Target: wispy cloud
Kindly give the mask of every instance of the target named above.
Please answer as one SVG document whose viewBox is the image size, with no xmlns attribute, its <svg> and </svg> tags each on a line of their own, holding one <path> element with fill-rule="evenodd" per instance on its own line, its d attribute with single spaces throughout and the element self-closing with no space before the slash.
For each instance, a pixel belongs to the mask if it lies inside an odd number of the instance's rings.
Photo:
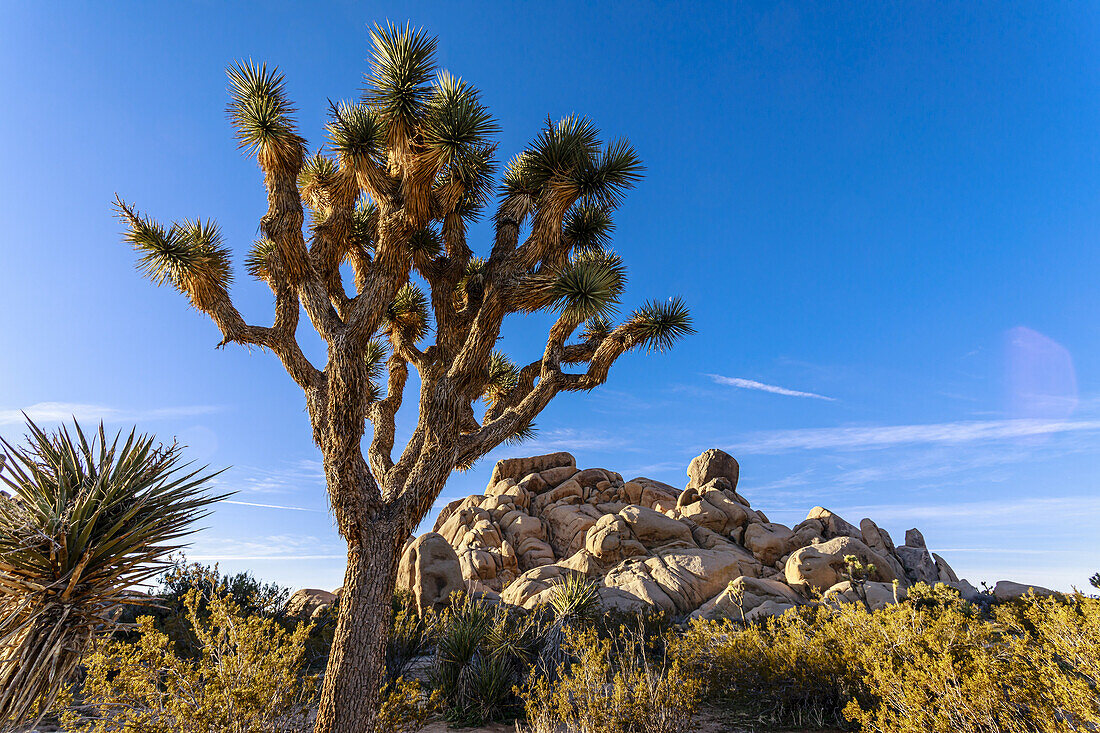
<svg viewBox="0 0 1100 733">
<path fill-rule="evenodd" d="M 503 455 L 530 455 L 540 452 L 567 451 L 580 451 L 621 450 L 630 448 L 633 442 L 622 435 L 614 435 L 602 430 L 563 428 L 536 432 L 535 438 L 518 446 L 503 446 L 495 450 L 490 456 Z"/>
<path fill-rule="evenodd" d="M 82 422 L 126 423 L 200 416 L 220 411 L 222 407 L 209 405 L 201 405 L 168 407 L 143 410 L 124 409 L 101 405 L 63 402 L 40 402 L 26 407 L 15 409 L 0 409 L 0 425 L 24 424 L 24 413 L 37 423 L 63 422 L 75 418 Z"/>
<path fill-rule="evenodd" d="M 322 462 L 312 459 L 301 459 L 292 461 L 284 461 L 270 468 L 251 466 L 234 467 L 217 478 L 218 489 L 237 491 L 250 494 L 285 494 L 296 493 L 303 489 L 324 491 L 325 479 Z"/>
<path fill-rule="evenodd" d="M 325 510 L 311 508 L 270 504 L 247 502 L 232 500 L 224 500 L 219 503 L 226 504 L 269 509 L 299 511 L 305 512 L 326 513 Z"/>
<path fill-rule="evenodd" d="M 1075 555 L 1080 551 L 1067 549 L 1035 549 L 1013 548 L 943 548 L 937 550 L 937 554 L 948 553 L 991 554 L 1022 555 L 1058 555 L 1062 554 Z"/>
<path fill-rule="evenodd" d="M 813 450 L 839 448 L 856 449 L 869 449 L 908 444 L 957 444 L 1015 439 L 1054 434 L 1100 430 L 1100 420 L 1050 420 L 1006 419 L 1008 420 L 967 421 L 932 424 L 798 429 L 763 432 L 751 436 L 746 440 L 728 447 L 729 452 L 754 453 L 779 453 L 798 450 Z"/>
<path fill-rule="evenodd" d="M 340 547 L 311 535 L 281 534 L 248 539 L 228 538 L 202 538 L 194 544 L 187 556 L 188 560 L 202 562 L 278 560 L 319 560 L 346 559 L 346 555 Z"/>
<path fill-rule="evenodd" d="M 714 374 L 707 374 L 715 383 L 736 388 L 761 391 L 774 394 L 797 397 L 810 398 L 828 401 L 837 401 L 836 398 L 826 396 L 812 392 L 800 391 L 743 378 L 726 376 Z"/>
<path fill-rule="evenodd" d="M 982 526 L 1032 525 L 1039 519 L 1093 516 L 1100 514 L 1100 496 L 1084 495 L 1078 496 L 1044 497 L 1027 497 L 1020 499 L 1000 499 L 984 501 L 931 503 L 910 505 L 870 505 L 829 507 L 839 514 L 848 518 L 872 517 L 878 523 L 918 521 L 955 522 L 965 523 L 970 530 Z"/>
</svg>

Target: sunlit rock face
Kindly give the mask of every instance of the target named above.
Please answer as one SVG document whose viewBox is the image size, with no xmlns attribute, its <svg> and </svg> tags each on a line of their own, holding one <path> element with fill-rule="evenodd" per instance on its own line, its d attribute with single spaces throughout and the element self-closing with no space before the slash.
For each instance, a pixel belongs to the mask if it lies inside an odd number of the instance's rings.
<svg viewBox="0 0 1100 733">
<path fill-rule="evenodd" d="M 713 448 L 690 461 L 684 490 L 642 476 L 627 481 L 617 472 L 600 468 L 579 469 L 568 452 L 498 461 L 485 492 L 451 502 L 441 511 L 432 533 L 410 541 L 401 562 L 403 586 L 426 606 L 440 603 L 440 593 L 459 585 L 481 598 L 529 608 L 545 603 L 562 577 L 577 572 L 594 580 L 605 610 L 631 612 L 652 608 L 679 617 L 751 619 L 780 613 L 800 605 L 820 602 L 862 602 L 861 592 L 875 608 L 897 601 L 914 582 L 947 583 L 973 598 L 977 591 L 958 578 L 944 559 L 930 553 L 919 530 L 909 530 L 904 546 L 895 546 L 888 533 L 866 518 L 857 527 L 823 507 L 813 507 L 805 520 L 792 528 L 771 521 L 736 491 L 740 468 L 734 457 Z M 854 557 L 865 568 L 856 587 L 850 582 L 850 561 Z M 416 588 L 418 576 L 433 586 Z"/>
</svg>

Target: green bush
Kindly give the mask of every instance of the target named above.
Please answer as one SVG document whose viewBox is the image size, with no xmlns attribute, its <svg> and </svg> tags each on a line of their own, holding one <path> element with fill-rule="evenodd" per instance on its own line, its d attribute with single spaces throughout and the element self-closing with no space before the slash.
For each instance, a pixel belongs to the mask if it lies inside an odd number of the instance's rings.
<svg viewBox="0 0 1100 733">
<path fill-rule="evenodd" d="M 726 621 L 719 622 L 694 620 L 686 631 L 669 637 L 670 656 L 698 674 L 705 684 L 708 701 L 714 704 L 732 724 L 748 727 L 846 728 L 848 724 L 843 712 L 846 704 L 860 691 L 860 672 L 850 666 L 845 654 L 847 623 L 858 619 L 850 604 L 837 614 L 844 614 L 844 622 L 825 607 L 799 609 L 760 623 L 738 626 Z M 857 613 L 868 615 L 861 605 Z"/>
<path fill-rule="evenodd" d="M 517 690 L 524 703 L 526 724 L 517 724 L 517 730 L 526 733 L 683 733 L 692 729 L 692 721 L 702 683 L 677 660 L 652 659 L 643 638 L 624 631 L 617 638 L 602 637 L 593 629 L 577 630 L 567 626 L 564 633 L 566 650 L 575 660 L 551 677 L 534 670 L 523 687 Z"/>
<path fill-rule="evenodd" d="M 435 636 L 436 651 L 430 676 L 432 685 L 440 692 L 445 718 L 450 722 L 459 725 L 475 725 L 497 720 L 513 719 L 519 711 L 519 704 L 513 693 L 514 686 L 524 677 L 536 658 L 541 644 L 539 625 L 533 614 L 484 603 L 457 593 L 439 619 Z"/>
<path fill-rule="evenodd" d="M 316 677 L 304 673 L 304 652 L 309 629 L 304 623 L 289 632 L 271 618 L 247 612 L 234 597 L 221 591 L 212 583 L 193 586 L 183 596 L 188 637 L 194 639 L 194 654 L 180 654 L 170 636 L 157 628 L 151 616 L 138 618 L 137 640 L 104 642 L 86 661 L 87 673 L 81 692 L 84 706 L 63 716 L 66 729 L 75 733 L 207 733 L 215 730 L 230 733 L 289 733 L 310 730 L 310 712 L 316 696 Z"/>
<path fill-rule="evenodd" d="M 208 613 L 208 599 L 215 596 L 231 596 L 244 616 L 257 616 L 274 619 L 287 629 L 292 631 L 298 620 L 285 617 L 285 606 L 290 594 L 288 589 L 273 583 L 265 583 L 246 571 L 232 575 L 223 575 L 217 565 L 212 566 L 188 562 L 184 556 L 176 555 L 169 568 L 156 579 L 156 583 L 149 597 L 138 604 L 123 606 L 118 621 L 130 627 L 117 635 L 120 639 L 134 641 L 138 638 L 137 617 L 150 616 L 154 628 L 163 633 L 172 641 L 177 653 L 191 659 L 196 658 L 200 652 L 199 641 L 188 617 L 187 598 L 192 590 L 197 591 L 198 604 L 195 613 L 204 616 Z"/>
<path fill-rule="evenodd" d="M 972 608 L 961 602 L 930 611 L 906 605 L 876 615 L 871 630 L 890 642 L 867 646 L 861 660 L 874 706 L 853 705 L 849 713 L 868 731 L 908 733 L 961 731 L 977 733 L 986 731 L 1058 733 L 1100 730 L 1100 600 L 1078 595 L 1045 598 L 1033 596 L 994 607 L 989 618 L 979 618 Z"/>
<path fill-rule="evenodd" d="M 794 610 L 766 622 L 739 627 L 728 623 L 696 622 L 683 634 L 670 638 L 670 654 L 704 679 L 708 696 L 733 723 L 749 726 L 846 727 L 856 724 L 869 733 L 1061 733 L 1100 730 L 1100 600 L 1080 595 L 1045 598 L 1032 596 L 988 610 L 963 602 L 954 591 L 919 584 L 909 591 L 910 600 L 872 613 L 859 604 Z"/>
<path fill-rule="evenodd" d="M 313 708 L 317 698 L 317 676 L 308 672 L 309 646 L 314 624 L 296 623 L 293 629 L 286 629 L 286 619 L 271 617 L 254 598 L 237 599 L 215 572 L 192 566 L 188 571 L 192 577 L 181 597 L 182 613 L 157 622 L 151 615 L 139 618 L 130 639 L 104 642 L 86 661 L 87 673 L 82 687 L 68 698 L 83 697 L 83 705 L 71 708 L 60 716 L 70 733 L 294 733 L 312 730 Z M 378 725 L 379 733 L 414 733 L 439 711 L 440 693 L 425 694 L 417 681 L 402 676 L 410 660 L 426 648 L 430 626 L 403 607 L 397 612 L 387 652 L 388 675 Z M 164 629 L 175 629 L 186 642 L 187 653 L 180 653 L 180 645 Z M 244 593 L 250 587 L 274 587 L 250 581 L 236 591 Z"/>
</svg>

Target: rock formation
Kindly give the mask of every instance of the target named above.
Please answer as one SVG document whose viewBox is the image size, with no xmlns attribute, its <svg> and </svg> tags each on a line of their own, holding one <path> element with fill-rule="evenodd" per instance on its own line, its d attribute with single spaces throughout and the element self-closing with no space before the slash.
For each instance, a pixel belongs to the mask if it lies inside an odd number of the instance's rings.
<svg viewBox="0 0 1100 733">
<path fill-rule="evenodd" d="M 544 601 L 560 576 L 579 572 L 596 580 L 605 610 L 659 609 L 675 616 L 758 618 L 824 597 L 853 603 L 858 598 L 845 576 L 846 557 L 853 555 L 874 569 L 865 586 L 870 604 L 880 606 L 895 600 L 894 581 L 898 580 L 899 598 L 913 582 L 946 583 L 971 596 L 978 591 L 957 576 L 943 558 L 930 553 L 919 530 L 908 530 L 904 545 L 894 546 L 889 534 L 867 518 L 857 527 L 822 507 L 812 509 L 805 520 L 791 528 L 771 521 L 736 491 L 740 468 L 734 457 L 714 448 L 690 461 L 687 487 L 682 490 L 645 477 L 624 481 L 620 474 L 600 468 L 578 469 L 573 455 L 563 453 L 498 461 L 484 493 L 453 501 L 440 511 L 433 532 L 411 541 L 400 562 L 399 585 L 411 591 L 419 608 L 440 603 L 459 585 L 485 598 L 530 608 Z"/>
</svg>

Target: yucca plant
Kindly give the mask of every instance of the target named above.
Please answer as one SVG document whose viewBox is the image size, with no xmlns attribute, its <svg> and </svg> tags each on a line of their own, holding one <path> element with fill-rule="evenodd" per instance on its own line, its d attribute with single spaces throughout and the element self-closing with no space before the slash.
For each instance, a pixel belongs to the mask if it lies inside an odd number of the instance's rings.
<svg viewBox="0 0 1100 733">
<path fill-rule="evenodd" d="M 29 420 L 25 446 L 17 447 L 1 439 L 4 460 L 0 461 L 0 479 L 12 495 L 0 500 L 0 726 L 13 726 L 43 714 L 48 709 L 96 632 L 110 627 L 123 604 L 135 602 L 133 588 L 164 569 L 168 557 L 210 503 L 220 498 L 202 491 L 211 476 L 182 464 L 179 447 L 158 445 L 152 437 L 131 431 L 124 441 L 118 433 L 109 441 L 102 424 L 90 440 L 78 424 L 48 434 Z"/>
<path fill-rule="evenodd" d="M 433 684 L 441 694 L 447 720 L 453 724 L 470 726 L 513 717 L 518 709 L 513 689 L 524 677 L 536 658 L 541 641 L 538 623 L 534 615 L 518 611 L 511 611 L 464 596 L 453 601 L 440 620 L 436 637 L 436 650 L 430 677 Z"/>
<path fill-rule="evenodd" d="M 622 260 L 610 249 L 613 214 L 644 171 L 639 156 L 622 137 L 605 143 L 594 123 L 578 115 L 547 122 L 497 177 L 497 125 L 476 87 L 436 67 L 436 40 L 421 30 L 387 24 L 373 29 L 370 66 L 359 98 L 329 105 L 324 148 L 310 150 L 299 129 L 283 77 L 276 69 L 249 61 L 230 66 L 228 115 L 242 149 L 255 159 L 262 173 L 269 208 L 260 219 L 260 236 L 245 259 L 247 272 L 271 290 L 275 303 L 271 326 L 247 324 L 229 296 L 233 269 L 218 227 L 207 219 L 182 219 L 164 226 L 121 199 L 115 201 L 126 239 L 138 252 L 140 270 L 155 283 L 176 289 L 218 326 L 222 341 L 273 352 L 304 393 L 312 434 L 323 456 L 330 502 L 340 532 L 348 544 L 348 560 L 336 630 L 317 718 L 317 733 L 372 733 L 384 672 L 384 648 L 398 557 L 409 535 L 427 514 L 453 471 L 465 469 L 497 447 L 531 436 L 535 418 L 562 392 L 588 392 L 604 383 L 614 362 L 630 350 L 662 351 L 693 330 L 687 308 L 679 298 L 648 302 L 615 323 L 626 277 Z M 516 363 L 498 344 L 506 318 L 540 312 L 550 321 L 543 349 Z M 317 367 L 301 348 L 297 332 L 302 311 L 327 347 L 324 365 Z M 406 445 L 395 452 L 396 414 L 411 402 L 419 417 Z M 494 201 L 491 235 L 477 253 L 466 233 Z M 408 401 L 404 394 L 414 368 L 420 395 Z"/>
<path fill-rule="evenodd" d="M 566 637 L 571 627 L 586 624 L 594 619 L 600 608 L 600 600 L 597 582 L 578 572 L 571 572 L 561 577 L 552 588 L 547 604 L 553 613 L 553 618 L 546 626 L 539 656 L 539 673 L 555 678 L 561 667 L 569 660 L 566 646 Z"/>
</svg>

